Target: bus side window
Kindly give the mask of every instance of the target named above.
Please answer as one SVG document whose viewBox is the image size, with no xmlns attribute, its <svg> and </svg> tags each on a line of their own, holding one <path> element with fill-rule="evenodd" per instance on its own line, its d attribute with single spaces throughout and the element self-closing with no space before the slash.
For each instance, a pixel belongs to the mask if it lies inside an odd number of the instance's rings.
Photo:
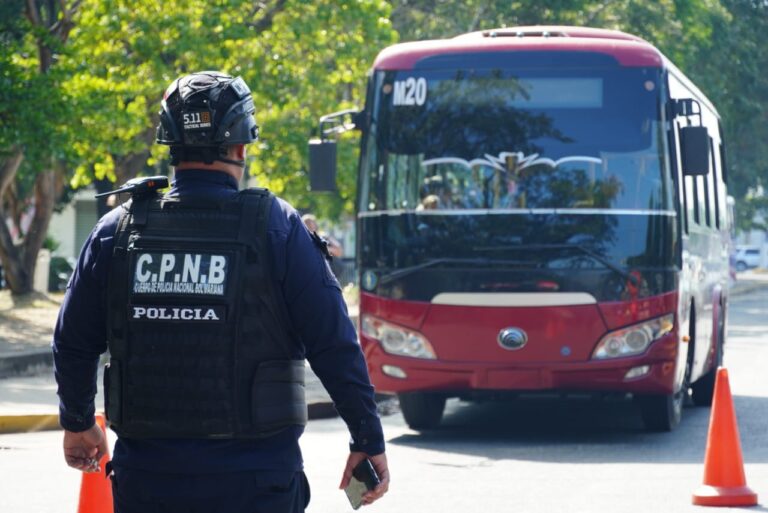
<svg viewBox="0 0 768 513">
<path fill-rule="evenodd" d="M 710 138 L 710 150 L 711 166 L 712 168 L 709 179 L 711 185 L 712 195 L 714 202 L 713 214 L 715 227 L 719 230 L 721 227 L 721 222 L 720 213 L 721 209 L 720 204 L 720 191 L 718 179 L 720 175 L 718 168 L 719 163 L 715 156 L 714 143 L 714 139 Z"/>
<path fill-rule="evenodd" d="M 686 176 L 681 172 L 685 185 L 685 200 L 687 204 L 687 210 L 692 211 L 692 215 L 688 214 L 688 219 L 692 218 L 695 225 L 701 226 L 705 225 L 703 217 L 706 213 L 708 219 L 709 214 L 708 209 L 704 206 L 707 200 L 707 188 L 704 179 L 707 177 L 697 176 Z M 678 125 L 678 141 L 680 137 L 680 129 L 684 125 Z"/>
<path fill-rule="evenodd" d="M 722 139 L 718 148 L 720 157 L 719 161 L 720 169 L 719 178 L 721 179 L 717 181 L 718 189 L 721 193 L 722 201 L 721 216 L 720 221 L 722 229 L 729 229 L 728 216 L 728 202 L 726 186 L 726 173 L 725 148 Z"/>
<path fill-rule="evenodd" d="M 701 198 L 704 204 L 704 217 L 706 226 L 711 227 L 712 225 L 712 221 L 710 203 L 711 193 L 711 189 L 709 185 L 710 176 L 712 175 L 712 171 L 710 168 L 710 173 L 706 176 L 699 177 L 703 186 Z"/>
<path fill-rule="evenodd" d="M 683 179 L 682 190 L 682 212 L 684 224 L 684 233 L 687 234 L 689 233 L 690 214 L 688 210 L 688 199 L 689 193 L 688 188 L 688 184 L 687 180 Z"/>
<path fill-rule="evenodd" d="M 677 171 L 678 181 L 680 185 L 680 200 L 682 204 L 680 211 L 682 215 L 683 233 L 688 235 L 689 231 L 689 226 L 692 216 L 690 210 L 692 195 L 691 181 L 690 177 L 686 177 L 682 172 L 681 159 L 681 150 L 679 132 L 681 126 L 678 121 L 674 121 L 674 128 L 675 138 L 674 136 L 675 151 L 677 158 Z"/>
<path fill-rule="evenodd" d="M 698 177 L 694 176 L 687 176 L 685 179 L 691 183 L 692 193 L 692 205 L 694 223 L 697 225 L 701 225 L 700 207 L 701 206 L 699 186 L 698 185 Z"/>
</svg>

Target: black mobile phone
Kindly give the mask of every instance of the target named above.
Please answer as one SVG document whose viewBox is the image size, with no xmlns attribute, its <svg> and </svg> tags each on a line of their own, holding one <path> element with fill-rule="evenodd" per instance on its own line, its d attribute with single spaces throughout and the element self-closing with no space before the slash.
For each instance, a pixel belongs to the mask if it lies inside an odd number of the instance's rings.
<svg viewBox="0 0 768 513">
<path fill-rule="evenodd" d="M 353 509 L 357 510 L 361 506 L 363 494 L 370 490 L 372 490 L 378 485 L 380 481 L 378 476 L 370 461 L 371 460 L 365 459 L 354 468 L 352 477 L 349 484 L 345 489 L 345 492 Z"/>
</svg>

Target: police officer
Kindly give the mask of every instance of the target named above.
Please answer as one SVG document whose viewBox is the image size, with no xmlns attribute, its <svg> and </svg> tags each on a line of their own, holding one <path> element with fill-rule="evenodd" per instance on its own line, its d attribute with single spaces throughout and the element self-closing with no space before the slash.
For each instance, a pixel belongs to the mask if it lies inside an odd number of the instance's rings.
<svg viewBox="0 0 768 513">
<path fill-rule="evenodd" d="M 217 72 L 198 72 L 179 78 L 165 91 L 156 142 L 169 146 L 175 173 L 170 191 L 161 197 L 148 187 L 100 219 L 83 248 L 59 314 L 53 344 L 66 463 L 83 471 L 98 471 L 97 461 L 108 450 L 102 432 L 94 423 L 97 364 L 108 347 L 111 359 L 103 377 L 107 419 L 118 436 L 110 465 L 116 510 L 120 513 L 147 512 L 304 512 L 310 496 L 298 442 L 308 416 L 304 396 L 304 361 L 305 357 L 328 391 L 351 434 L 350 450 L 340 487 L 348 485 L 354 466 L 368 458 L 382 482 L 364 496 L 363 504 L 370 504 L 387 492 L 389 480 L 382 430 L 365 364 L 337 282 L 329 269 L 322 241 L 309 235 L 296 211 L 288 203 L 259 188 L 237 192 L 243 174 L 247 145 L 258 137 L 251 92 L 243 80 Z"/>
</svg>

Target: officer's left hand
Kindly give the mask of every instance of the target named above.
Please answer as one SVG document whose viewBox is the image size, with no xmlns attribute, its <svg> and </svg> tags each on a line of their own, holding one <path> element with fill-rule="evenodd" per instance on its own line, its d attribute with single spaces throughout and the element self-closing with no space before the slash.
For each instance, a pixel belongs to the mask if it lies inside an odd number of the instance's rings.
<svg viewBox="0 0 768 513">
<path fill-rule="evenodd" d="M 370 460 L 375 471 L 379 478 L 380 482 L 374 489 L 363 494 L 362 501 L 363 506 L 371 504 L 383 496 L 388 490 L 390 478 L 387 461 L 386 454 L 382 453 L 374 456 L 370 456 L 362 452 L 351 452 L 348 458 L 341 482 L 339 488 L 344 489 L 350 482 L 354 468 L 366 458 Z"/>
<path fill-rule="evenodd" d="M 65 460 L 69 466 L 85 472 L 96 472 L 100 471 L 99 462 L 104 455 L 108 453 L 108 448 L 106 438 L 102 430 L 98 425 L 94 424 L 91 428 L 81 432 L 64 431 L 64 438 L 63 445 Z"/>
</svg>

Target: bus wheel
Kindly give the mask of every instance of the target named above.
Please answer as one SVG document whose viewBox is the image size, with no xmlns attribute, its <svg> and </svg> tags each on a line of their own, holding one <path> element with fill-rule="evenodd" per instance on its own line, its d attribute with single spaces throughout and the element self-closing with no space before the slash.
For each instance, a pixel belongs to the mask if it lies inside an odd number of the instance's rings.
<svg viewBox="0 0 768 513">
<path fill-rule="evenodd" d="M 637 402 L 639 403 L 641 414 L 646 430 L 657 432 L 666 432 L 674 430 L 680 422 L 682 415 L 682 411 L 685 395 L 682 388 L 678 393 L 663 395 L 642 395 L 637 397 Z"/>
<path fill-rule="evenodd" d="M 683 407 L 689 394 L 691 376 L 693 364 L 695 336 L 695 314 L 690 321 L 690 336 L 691 344 L 689 342 L 683 379 L 679 389 L 673 394 L 655 394 L 641 395 L 637 397 L 645 427 L 648 431 L 667 432 L 674 430 L 681 421 Z"/>
<path fill-rule="evenodd" d="M 721 316 L 718 322 L 718 336 L 716 341 L 715 356 L 715 360 L 711 369 L 691 386 L 693 403 L 697 406 L 711 406 L 713 398 L 716 377 L 718 368 L 722 365 L 723 360 L 724 342 L 724 321 Z"/>
<path fill-rule="evenodd" d="M 404 418 L 408 426 L 415 430 L 424 430 L 434 428 L 438 426 L 442 418 L 446 401 L 446 397 L 440 394 L 422 392 L 398 393 L 399 404 Z"/>
</svg>

